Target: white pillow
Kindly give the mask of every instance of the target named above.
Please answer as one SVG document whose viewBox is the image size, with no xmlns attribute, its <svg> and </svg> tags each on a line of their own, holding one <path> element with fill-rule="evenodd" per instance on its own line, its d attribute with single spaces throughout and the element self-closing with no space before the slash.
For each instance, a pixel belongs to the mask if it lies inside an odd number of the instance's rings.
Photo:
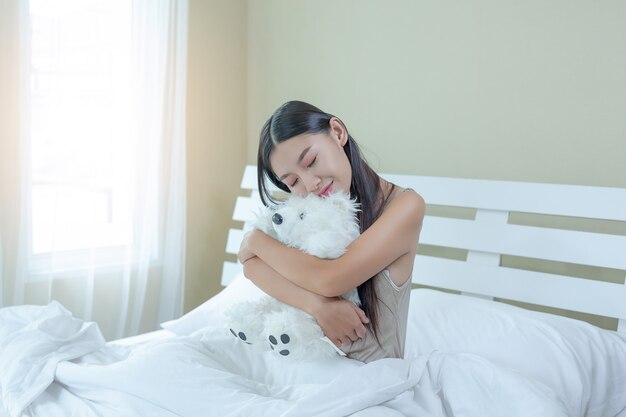
<svg viewBox="0 0 626 417">
<path fill-rule="evenodd" d="M 235 303 L 247 300 L 254 300 L 265 294 L 240 272 L 229 285 L 220 292 L 190 312 L 177 319 L 161 323 L 161 327 L 174 333 L 180 336 L 185 336 L 205 327 L 223 327 L 225 321 L 223 313 L 229 307 Z"/>
<path fill-rule="evenodd" d="M 626 415 L 626 336 L 610 331 L 601 329 L 584 322 L 550 314 L 535 312 L 502 303 L 426 289 L 415 289 L 411 294 L 405 353 L 406 359 L 435 350 L 466 352 L 482 356 L 499 366 L 505 367 L 551 386 L 570 410 L 570 415 L 593 417 Z"/>
</svg>

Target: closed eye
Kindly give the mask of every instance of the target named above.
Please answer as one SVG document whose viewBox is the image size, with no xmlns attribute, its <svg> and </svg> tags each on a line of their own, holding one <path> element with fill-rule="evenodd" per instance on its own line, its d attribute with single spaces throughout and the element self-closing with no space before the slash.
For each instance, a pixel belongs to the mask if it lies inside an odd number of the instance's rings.
<svg viewBox="0 0 626 417">
<path fill-rule="evenodd" d="M 309 168 L 312 167 L 316 162 L 317 161 L 317 157 L 318 156 L 314 157 L 312 161 L 305 167 Z M 291 188 L 293 188 L 296 184 L 297 186 L 298 180 L 299 182 L 298 178 L 295 178 L 293 182 L 290 184 L 287 185 Z"/>
</svg>

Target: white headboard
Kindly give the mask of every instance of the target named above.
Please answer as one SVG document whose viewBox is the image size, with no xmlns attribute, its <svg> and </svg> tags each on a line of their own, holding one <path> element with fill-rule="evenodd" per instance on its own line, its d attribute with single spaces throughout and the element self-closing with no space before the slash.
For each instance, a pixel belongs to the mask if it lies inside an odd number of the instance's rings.
<svg viewBox="0 0 626 417">
<path fill-rule="evenodd" d="M 618 331 L 626 333 L 626 235 L 621 231 L 626 230 L 626 189 L 616 188 L 464 179 L 407 175 L 380 174 L 386 179 L 402 187 L 412 188 L 424 197 L 429 209 L 439 206 L 462 208 L 466 213 L 460 217 L 433 215 L 427 210 L 419 245 L 452 249 L 462 254 L 457 259 L 418 252 L 415 260 L 413 283 L 458 291 L 474 295 L 499 298 L 619 319 Z M 236 254 L 244 232 L 254 218 L 253 210 L 261 204 L 258 196 L 255 166 L 247 166 L 240 186 L 245 190 L 252 190 L 251 197 L 238 197 L 232 219 L 244 222 L 242 230 L 230 229 L 226 252 Z M 559 269 L 567 270 L 568 265 L 594 270 L 598 268 L 611 269 L 619 278 L 613 282 L 564 275 Z M 557 262 L 557 271 L 539 271 L 507 265 L 502 258 Z M 225 261 L 221 284 L 226 285 L 242 268 L 236 263 Z M 592 225 L 592 230 L 583 231 L 575 224 L 582 219 L 610 221 L 608 228 L 605 221 L 598 227 Z M 538 225 L 511 221 L 516 217 L 524 219 L 525 214 L 528 218 L 540 214 Z M 574 230 L 567 230 L 562 223 L 575 223 Z"/>
</svg>

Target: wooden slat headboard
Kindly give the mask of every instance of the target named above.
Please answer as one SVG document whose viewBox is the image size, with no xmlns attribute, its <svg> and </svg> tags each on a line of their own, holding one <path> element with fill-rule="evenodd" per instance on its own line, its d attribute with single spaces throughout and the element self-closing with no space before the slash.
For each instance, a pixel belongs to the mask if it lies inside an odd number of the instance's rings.
<svg viewBox="0 0 626 417">
<path fill-rule="evenodd" d="M 413 283 L 487 297 L 493 297 L 619 319 L 618 331 L 626 333 L 626 231 L 626 189 L 615 188 L 464 179 L 407 175 L 380 174 L 386 179 L 402 187 L 412 188 L 423 196 L 428 207 L 444 206 L 469 210 L 471 215 L 463 218 L 430 214 L 428 209 L 420 239 L 420 245 L 454 250 L 462 254 L 460 259 L 421 253 L 416 256 L 413 277 Z M 261 203 L 258 196 L 255 166 L 247 166 L 244 175 L 241 188 L 251 191 L 251 197 L 238 197 L 233 218 L 244 223 L 243 229 L 230 231 L 227 246 L 227 253 L 236 254 L 244 232 L 254 218 L 254 211 Z M 611 282 L 560 273 L 533 270 L 505 265 L 502 257 L 511 257 L 570 265 L 614 270 L 620 278 Z M 511 218 L 521 213 L 559 219 L 611 222 L 612 227 L 595 230 L 566 229 L 558 222 L 536 225 L 514 223 Z M 226 285 L 242 269 L 237 263 L 225 262 L 221 284 Z"/>
</svg>

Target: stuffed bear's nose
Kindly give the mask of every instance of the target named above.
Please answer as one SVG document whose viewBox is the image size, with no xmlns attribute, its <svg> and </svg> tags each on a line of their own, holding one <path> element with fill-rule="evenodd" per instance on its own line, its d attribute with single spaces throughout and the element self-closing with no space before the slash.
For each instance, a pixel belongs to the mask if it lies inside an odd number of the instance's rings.
<svg viewBox="0 0 626 417">
<path fill-rule="evenodd" d="M 282 224 L 283 220 L 283 218 L 279 213 L 275 213 L 272 217 L 272 221 L 277 225 L 278 225 Z"/>
</svg>

